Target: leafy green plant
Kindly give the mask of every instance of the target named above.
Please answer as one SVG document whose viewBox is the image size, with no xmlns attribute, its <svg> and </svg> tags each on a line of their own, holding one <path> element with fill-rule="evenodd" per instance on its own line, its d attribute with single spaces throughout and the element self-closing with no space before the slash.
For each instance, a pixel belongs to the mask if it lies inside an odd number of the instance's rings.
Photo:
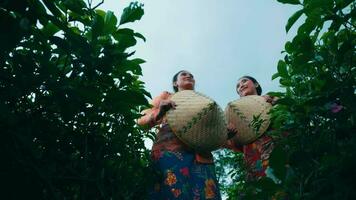
<svg viewBox="0 0 356 200">
<path fill-rule="evenodd" d="M 86 3 L 82 0 L 10 0 L 0 1 L 0 44 L 0 124 L 1 134 L 0 145 L 2 162 L 1 171 L 2 190 L 1 195 L 3 199 L 143 199 L 150 174 L 148 166 L 148 153 L 144 146 L 143 137 L 145 133 L 135 125 L 135 120 L 139 115 L 139 108 L 148 104 L 145 96 L 150 96 L 139 79 L 142 74 L 140 65 L 146 61 L 138 58 L 132 59 L 133 51 L 128 49 L 135 45 L 138 39 L 146 40 L 142 35 L 121 25 L 138 20 L 144 15 L 142 4 L 132 3 L 123 11 L 120 21 L 111 11 L 97 10 L 98 5 L 91 5 L 91 0 Z"/>
</svg>

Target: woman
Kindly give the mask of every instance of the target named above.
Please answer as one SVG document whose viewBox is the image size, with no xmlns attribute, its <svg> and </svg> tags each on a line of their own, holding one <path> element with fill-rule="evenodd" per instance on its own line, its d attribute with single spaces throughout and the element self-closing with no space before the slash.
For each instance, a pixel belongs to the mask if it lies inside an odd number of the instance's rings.
<svg viewBox="0 0 356 200">
<path fill-rule="evenodd" d="M 249 181 L 258 179 L 258 178 L 266 176 L 266 170 L 268 166 L 268 160 L 273 148 L 273 141 L 271 137 L 265 134 L 264 134 L 251 143 L 244 145 L 239 145 L 235 144 L 233 140 L 229 140 L 227 147 L 237 152 L 243 152 L 245 161 L 247 168 L 247 180 Z M 238 81 L 236 86 L 236 90 L 239 96 L 242 97 L 250 95 L 261 95 L 262 89 L 259 83 L 253 77 L 247 76 L 242 76 Z M 268 103 L 275 104 L 275 99 L 271 97 L 266 95 L 267 96 L 263 96 Z M 235 129 L 231 123 L 229 126 L 230 129 Z"/>
<path fill-rule="evenodd" d="M 171 109 L 175 109 L 176 105 L 170 98 L 172 94 L 168 92 L 164 92 L 160 95 L 152 100 L 153 107 L 145 111 L 143 116 L 138 120 L 138 124 L 143 125 L 148 125 L 151 127 L 159 125 L 157 136 L 152 148 L 152 157 L 155 170 L 161 174 L 150 196 L 151 199 L 198 199 L 202 200 L 207 199 L 221 199 L 215 173 L 215 169 L 212 156 L 210 152 L 203 155 L 197 153 L 188 147 L 175 136 L 165 118 L 166 112 Z M 175 74 L 173 78 L 173 88 L 175 92 L 186 90 L 194 90 L 195 82 L 193 75 L 185 69 Z"/>
</svg>

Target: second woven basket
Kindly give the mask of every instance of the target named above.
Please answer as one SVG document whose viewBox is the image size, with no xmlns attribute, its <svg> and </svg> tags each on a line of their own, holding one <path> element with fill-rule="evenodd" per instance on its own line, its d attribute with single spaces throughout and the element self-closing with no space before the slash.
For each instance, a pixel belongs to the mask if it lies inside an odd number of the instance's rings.
<svg viewBox="0 0 356 200">
<path fill-rule="evenodd" d="M 235 143 L 242 145 L 247 144 L 255 140 L 263 134 L 268 128 L 270 123 L 270 119 L 269 112 L 271 108 L 271 104 L 266 102 L 266 101 L 263 97 L 256 95 L 249 95 L 236 100 L 229 103 L 228 104 L 225 110 L 225 114 L 227 122 L 232 124 L 236 127 L 238 132 L 233 139 Z"/>
</svg>

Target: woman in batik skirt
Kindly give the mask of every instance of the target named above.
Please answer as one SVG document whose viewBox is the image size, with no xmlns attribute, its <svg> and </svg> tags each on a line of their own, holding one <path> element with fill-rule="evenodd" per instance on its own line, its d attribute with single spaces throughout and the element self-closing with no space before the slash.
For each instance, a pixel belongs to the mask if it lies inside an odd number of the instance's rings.
<svg viewBox="0 0 356 200">
<path fill-rule="evenodd" d="M 153 167 L 158 175 L 157 180 L 150 193 L 150 199 L 161 200 L 174 200 L 178 199 L 185 200 L 220 200 L 221 198 L 215 172 L 215 168 L 211 152 L 203 153 L 197 153 L 182 142 L 172 131 L 165 117 L 166 112 L 171 109 L 175 109 L 175 103 L 170 99 L 172 94 L 168 92 L 164 92 L 152 100 L 152 108 L 144 111 L 144 115 L 138 120 L 138 124 L 157 128 L 158 132 L 152 148 L 152 152 Z M 173 86 L 174 92 L 185 90 L 194 90 L 195 82 L 193 75 L 185 69 L 175 74 L 173 78 Z"/>
</svg>

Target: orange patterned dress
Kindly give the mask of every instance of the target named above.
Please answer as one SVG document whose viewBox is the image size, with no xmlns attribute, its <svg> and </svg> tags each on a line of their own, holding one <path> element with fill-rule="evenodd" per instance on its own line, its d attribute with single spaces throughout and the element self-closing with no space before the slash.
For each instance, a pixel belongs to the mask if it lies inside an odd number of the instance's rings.
<svg viewBox="0 0 356 200">
<path fill-rule="evenodd" d="M 241 152 L 244 154 L 244 158 L 247 168 L 247 180 L 253 180 L 266 176 L 265 172 L 267 168 L 269 165 L 269 158 L 271 153 L 273 149 L 273 141 L 271 137 L 265 134 L 263 134 L 263 135 L 254 141 L 248 144 L 244 145 L 239 145 L 235 144 L 233 140 L 229 140 L 228 143 L 227 147 L 231 149 L 236 152 Z"/>
<path fill-rule="evenodd" d="M 209 151 L 205 154 L 199 154 L 195 152 L 187 146 L 175 136 L 165 118 L 157 121 L 155 119 L 159 111 L 159 105 L 162 100 L 165 100 L 170 98 L 172 94 L 168 92 L 164 92 L 152 100 L 152 108 L 144 111 L 144 116 L 138 120 L 138 124 L 143 125 L 148 125 L 151 127 L 158 126 L 158 132 L 152 148 L 151 155 L 153 162 L 153 167 L 158 175 L 158 180 L 153 188 L 150 192 L 150 199 L 162 199 L 166 200 L 181 199 L 203 200 L 208 199 L 217 200 L 221 199 L 215 172 L 215 168 L 212 155 Z"/>
</svg>

